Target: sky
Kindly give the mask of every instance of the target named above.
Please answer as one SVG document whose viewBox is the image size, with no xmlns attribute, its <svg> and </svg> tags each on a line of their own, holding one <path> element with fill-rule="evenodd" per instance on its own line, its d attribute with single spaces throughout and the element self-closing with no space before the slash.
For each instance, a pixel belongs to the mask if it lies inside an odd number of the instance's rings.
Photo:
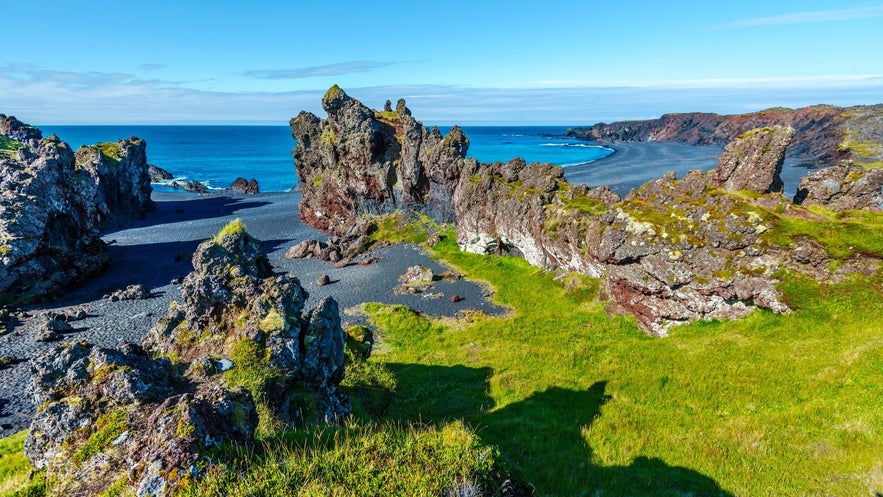
<svg viewBox="0 0 883 497">
<path fill-rule="evenodd" d="M 776 106 L 797 107 L 821 103 L 848 105 L 883 103 L 883 1 L 742 0 L 738 2 L 646 1 L 423 1 L 164 1 L 9 1 L 3 6 L 5 49 L 0 52 L 0 112 L 34 124 L 283 124 L 303 109 L 323 117 L 321 95 L 334 83 L 370 107 L 381 107 L 386 99 L 405 98 L 415 117 L 427 123 L 480 125 L 581 124 L 656 117 L 664 113 L 696 111 L 740 113 Z"/>
</svg>

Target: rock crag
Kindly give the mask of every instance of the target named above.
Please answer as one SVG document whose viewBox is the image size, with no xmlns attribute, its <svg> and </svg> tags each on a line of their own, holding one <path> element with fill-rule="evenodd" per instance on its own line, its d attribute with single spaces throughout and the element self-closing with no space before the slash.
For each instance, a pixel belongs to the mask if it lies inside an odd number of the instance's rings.
<svg viewBox="0 0 883 497">
<path fill-rule="evenodd" d="M 6 300 L 23 302 L 57 295 L 65 288 L 79 282 L 102 269 L 109 260 L 98 234 L 100 228 L 126 223 L 141 216 L 153 206 L 145 156 L 145 142 L 136 138 L 82 148 L 75 153 L 54 135 L 44 139 L 40 130 L 22 123 L 13 117 L 0 116 L 0 263 L 0 294 Z"/>
<path fill-rule="evenodd" d="M 453 220 L 452 194 L 465 163 L 469 142 L 458 126 L 453 127 L 447 136 L 442 136 L 437 128 L 427 128 L 412 117 L 403 100 L 399 100 L 395 110 L 373 111 L 334 85 L 325 95 L 322 104 L 329 117 L 323 120 L 308 112 L 302 112 L 290 122 L 293 138 L 298 142 L 293 152 L 302 193 L 300 216 L 307 224 L 337 236 L 345 235 L 359 215 L 384 213 L 399 209 L 418 210 L 439 221 L 448 222 Z"/>
<path fill-rule="evenodd" d="M 838 165 L 817 171 L 807 176 L 800 182 L 794 201 L 805 206 L 818 205 L 834 210 L 867 209 L 883 210 L 883 167 L 868 168 L 859 164 L 845 161 Z"/>
<path fill-rule="evenodd" d="M 306 423 L 341 422 L 350 412 L 348 401 L 337 389 L 344 374 L 344 334 L 336 301 L 327 297 L 309 312 L 302 312 L 306 294 L 296 278 L 274 274 L 260 242 L 249 235 L 238 221 L 232 222 L 214 238 L 201 244 L 193 257 L 194 269 L 183 282 L 183 303 L 173 305 L 140 345 L 124 344 L 117 348 L 99 348 L 83 342 L 62 344 L 31 361 L 32 379 L 29 390 L 39 408 L 25 444 L 25 453 L 37 469 L 45 469 L 55 492 L 74 495 L 97 495 L 112 489 L 137 495 L 174 495 L 187 481 L 201 476 L 197 465 L 207 449 L 226 443 L 253 444 L 256 431 Z"/>
<path fill-rule="evenodd" d="M 733 136 L 714 172 L 692 171 L 680 180 L 670 173 L 621 198 L 606 187 L 594 189 L 566 182 L 561 168 L 546 164 L 527 164 L 521 159 L 485 165 L 463 157 L 465 150 L 419 160 L 420 171 L 443 171 L 451 175 L 435 183 L 435 198 L 449 199 L 454 214 L 439 217 L 443 221 L 453 220 L 462 251 L 516 255 L 543 269 L 573 271 L 603 280 L 609 310 L 635 315 L 639 328 L 652 335 L 664 336 L 670 326 L 705 319 L 742 317 L 759 306 L 780 314 L 789 310 L 776 289 L 774 273 L 789 268 L 822 279 L 840 277 L 822 269 L 828 259 L 824 249 L 798 252 L 767 232 L 796 206 L 782 197 L 781 169 L 792 138 L 805 140 L 798 146 L 818 151 L 806 131 L 814 126 L 826 131 L 843 116 L 837 108 L 823 106 L 795 111 L 775 110 L 728 122 L 721 116 L 692 123 L 687 134 L 681 129 L 686 117 L 666 116 L 671 125 L 659 133 L 658 124 L 643 124 L 638 131 L 620 129 L 619 139 L 673 139 L 680 136 L 699 142 Z M 417 202 L 414 196 L 394 196 L 394 189 L 364 188 L 375 180 L 352 183 L 338 178 L 378 178 L 380 169 L 391 175 L 395 165 L 412 163 L 395 154 L 378 159 L 374 152 L 390 150 L 388 134 L 376 139 L 379 112 L 369 110 L 334 87 L 326 96 L 327 122 L 302 112 L 291 124 L 299 146 L 294 151 L 300 178 L 316 187 L 301 205 L 301 216 L 309 225 L 338 232 L 357 223 L 354 219 L 400 206 L 432 214 L 434 206 Z M 843 268 L 879 267 L 879 261 L 840 260 Z M 314 255 L 322 250 L 319 244 L 294 248 L 292 256 Z M 746 130 L 745 125 L 762 121 L 766 126 L 771 117 L 796 129 L 779 125 Z M 863 186 L 848 193 L 869 205 L 868 187 Z M 819 193 L 811 193 L 808 201 L 831 202 Z M 821 245 L 806 236 L 799 243 Z M 329 212 L 341 214 L 331 225 Z M 397 143 L 412 143 L 396 134 Z M 398 112 L 401 121 L 411 113 Z"/>
</svg>

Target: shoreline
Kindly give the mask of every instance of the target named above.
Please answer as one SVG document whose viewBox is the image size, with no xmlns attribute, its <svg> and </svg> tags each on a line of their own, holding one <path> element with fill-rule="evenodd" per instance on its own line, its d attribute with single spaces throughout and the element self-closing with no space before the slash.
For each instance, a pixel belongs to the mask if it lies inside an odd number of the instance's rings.
<svg viewBox="0 0 883 497">
<path fill-rule="evenodd" d="M 440 298 L 425 298 L 420 295 L 394 295 L 393 290 L 407 267 L 418 264 L 431 268 L 436 275 L 447 269 L 414 245 L 398 245 L 373 249 L 369 255 L 379 258 L 376 264 L 365 266 L 352 265 L 336 269 L 332 263 L 314 259 L 284 260 L 283 256 L 290 246 L 309 238 L 325 241 L 329 236 L 303 224 L 298 217 L 299 192 L 269 192 L 250 195 L 223 193 L 199 194 L 154 192 L 152 196 L 158 208 L 130 227 L 105 231 L 102 235 L 112 259 L 108 269 L 55 301 L 24 307 L 31 316 L 14 323 L 7 333 L 0 335 L 0 355 L 11 355 L 17 360 L 10 367 L 0 370 L 0 438 L 28 428 L 35 407 L 26 392 L 30 376 L 29 358 L 61 343 L 84 340 L 105 347 L 117 346 L 123 340 L 138 343 L 167 311 L 172 300 L 181 300 L 181 285 L 171 283 L 192 271 L 191 256 L 199 243 L 213 236 L 230 220 L 240 217 L 250 233 L 261 241 L 276 272 L 286 272 L 298 278 L 309 295 L 306 308 L 311 308 L 324 297 L 331 296 L 339 303 L 343 325 L 366 324 L 365 318 L 357 313 L 357 307 L 366 302 L 404 305 L 424 314 L 441 317 L 452 317 L 467 309 L 476 309 L 492 315 L 506 314 L 507 310 L 490 302 L 490 293 L 478 283 L 466 280 L 434 282 L 431 291 Z M 89 314 L 85 319 L 72 322 L 73 332 L 65 334 L 61 342 L 35 342 L 43 311 L 83 308 Z M 113 302 L 101 299 L 103 295 L 136 283 L 145 284 L 152 294 L 149 299 Z M 333 283 L 320 287 L 316 281 L 327 274 Z M 464 300 L 455 304 L 449 300 L 454 293 Z"/>
</svg>

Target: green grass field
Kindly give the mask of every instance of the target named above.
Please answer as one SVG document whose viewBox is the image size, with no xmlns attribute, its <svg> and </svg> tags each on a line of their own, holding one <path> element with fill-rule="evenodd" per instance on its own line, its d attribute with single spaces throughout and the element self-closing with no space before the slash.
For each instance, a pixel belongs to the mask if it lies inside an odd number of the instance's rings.
<svg viewBox="0 0 883 497">
<path fill-rule="evenodd" d="M 471 313 L 460 319 L 435 320 L 398 306 L 363 305 L 375 330 L 376 344 L 369 362 L 351 365 L 345 389 L 355 400 L 357 418 L 350 428 L 301 430 L 267 437 L 255 451 L 226 450 L 205 479 L 187 491 L 193 495 L 261 495 L 292 494 L 315 495 L 444 495 L 480 484 L 492 486 L 501 470 L 535 486 L 538 495 L 730 496 L 874 496 L 883 493 L 883 301 L 883 275 L 861 277 L 828 287 L 788 274 L 780 287 L 794 312 L 780 317 L 761 310 L 737 322 L 706 322 L 672 329 L 667 339 L 650 338 L 639 332 L 631 318 L 607 315 L 598 294 L 599 281 L 573 275 L 562 283 L 520 259 L 460 253 L 449 232 L 433 250 L 436 257 L 473 279 L 486 281 L 495 289 L 495 301 L 512 309 L 508 316 L 494 317 Z M 1 441 L 14 449 L 0 455 L 0 473 L 11 482 L 0 496 L 23 483 L 17 441 Z M 372 412 L 383 418 L 370 422 Z"/>
<path fill-rule="evenodd" d="M 762 311 L 740 321 L 702 323 L 672 329 L 671 336 L 662 340 L 641 335 L 629 319 L 607 316 L 597 298 L 585 298 L 591 283 L 570 291 L 521 259 L 463 254 L 449 238 L 436 247 L 438 256 L 473 278 L 489 281 L 497 291 L 496 301 L 514 309 L 508 318 L 472 317 L 470 322 L 436 322 L 399 307 L 365 306 L 384 343 L 375 356 L 396 374 L 397 392 L 388 414 L 393 419 L 438 422 L 463 418 L 486 443 L 494 444 L 540 495 L 872 495 L 883 490 L 883 410 L 878 408 L 883 395 L 883 277 L 858 279 L 834 286 L 823 286 L 791 276 L 781 287 L 795 312 L 781 317 Z"/>
</svg>

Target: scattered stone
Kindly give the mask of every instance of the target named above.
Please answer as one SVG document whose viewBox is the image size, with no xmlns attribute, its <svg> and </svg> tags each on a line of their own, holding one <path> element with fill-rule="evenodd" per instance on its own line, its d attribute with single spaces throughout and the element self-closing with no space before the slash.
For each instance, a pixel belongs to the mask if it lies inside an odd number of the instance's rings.
<svg viewBox="0 0 883 497">
<path fill-rule="evenodd" d="M 179 285 L 183 282 L 183 278 L 181 277 L 176 277 L 170 281 L 170 284 L 175 285 Z"/>
<path fill-rule="evenodd" d="M 319 278 L 316 283 L 319 287 L 325 286 L 331 283 L 331 281 L 328 275 L 326 274 L 322 274 Z"/>
<path fill-rule="evenodd" d="M 41 327 L 38 332 L 35 338 L 35 342 L 51 342 L 60 340 L 63 338 L 62 335 L 57 332 L 47 328 Z"/>
<path fill-rule="evenodd" d="M 284 255 L 283 258 L 287 260 L 314 257 L 320 257 L 322 250 L 326 248 L 328 245 L 313 239 L 307 239 L 289 248 Z"/>
<path fill-rule="evenodd" d="M 142 300 L 150 298 L 150 292 L 148 288 L 142 284 L 137 284 L 133 285 L 129 285 L 126 289 L 117 290 L 110 294 L 103 297 L 106 300 L 113 302 L 124 300 Z"/>
<path fill-rule="evenodd" d="M 239 177 L 231 184 L 230 188 L 231 192 L 235 193 L 244 194 L 255 194 L 259 193 L 259 185 L 256 179 L 247 180 L 241 177 Z"/>
<path fill-rule="evenodd" d="M 447 281 L 459 281 L 463 278 L 461 274 L 448 270 L 446 270 L 439 274 L 439 279 Z"/>
<path fill-rule="evenodd" d="M 427 246 L 431 248 L 436 246 L 441 240 L 441 235 L 439 232 L 435 232 L 431 234 L 430 234 L 426 242 Z"/>
<path fill-rule="evenodd" d="M 190 192 L 197 193 L 206 193 L 209 189 L 207 184 L 201 182 L 196 180 L 191 181 L 183 180 L 181 182 L 173 181 L 169 186 L 175 189 L 179 189 Z"/>
<path fill-rule="evenodd" d="M 379 261 L 377 257 L 367 257 L 369 258 L 364 258 L 357 261 L 357 265 L 362 266 L 366 266 L 375 264 Z"/>
<path fill-rule="evenodd" d="M 462 297 L 457 294 L 455 294 L 450 297 L 450 302 L 452 303 L 456 303 L 460 302 L 464 300 L 463 297 Z"/>
<path fill-rule="evenodd" d="M 68 322 L 54 319 L 50 319 L 41 324 L 41 329 L 57 333 L 69 333 L 73 331 L 73 328 Z"/>
<path fill-rule="evenodd" d="M 408 268 L 404 274 L 400 278 L 401 283 L 406 286 L 421 285 L 429 285 L 435 278 L 433 270 L 419 265 L 415 265 Z"/>
<path fill-rule="evenodd" d="M 444 294 L 440 293 L 434 293 L 431 292 L 423 294 L 422 298 L 432 300 L 436 300 L 444 298 Z"/>
<path fill-rule="evenodd" d="M 228 359 L 222 359 L 218 361 L 217 362 L 217 370 L 221 372 L 223 372 L 232 369 L 234 366 L 233 362 Z"/>
</svg>

